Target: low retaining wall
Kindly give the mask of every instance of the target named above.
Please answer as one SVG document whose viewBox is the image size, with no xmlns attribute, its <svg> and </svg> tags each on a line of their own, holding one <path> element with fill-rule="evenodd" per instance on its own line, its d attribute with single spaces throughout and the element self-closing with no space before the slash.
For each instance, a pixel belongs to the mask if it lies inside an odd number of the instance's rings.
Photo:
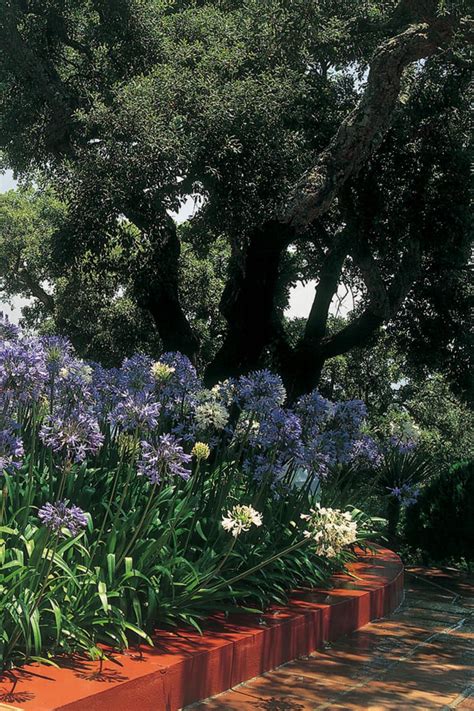
<svg viewBox="0 0 474 711">
<path fill-rule="evenodd" d="M 187 630 L 158 631 L 154 638 L 155 648 L 145 647 L 114 656 L 120 665 L 107 661 L 99 671 L 98 664 L 79 660 L 66 660 L 60 669 L 33 664 L 0 678 L 0 709 L 34 711 L 176 711 L 182 707 L 220 692 L 291 660 L 320 648 L 327 641 L 332 641 L 363 626 L 372 620 L 390 613 L 400 604 L 403 594 L 403 566 L 398 556 L 389 550 L 378 548 L 374 555 L 359 553 L 358 560 L 349 566 L 350 574 L 335 575 L 331 581 L 334 587 L 294 594 L 287 606 L 273 608 L 260 619 L 255 616 L 234 617 L 229 621 L 219 614 L 210 619 L 203 636 Z"/>
</svg>

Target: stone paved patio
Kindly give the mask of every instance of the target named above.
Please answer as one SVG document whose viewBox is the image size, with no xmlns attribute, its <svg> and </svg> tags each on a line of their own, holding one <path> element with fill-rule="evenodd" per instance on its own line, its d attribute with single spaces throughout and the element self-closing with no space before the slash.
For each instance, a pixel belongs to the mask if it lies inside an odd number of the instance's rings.
<svg viewBox="0 0 474 711">
<path fill-rule="evenodd" d="M 405 601 L 394 614 L 371 624 L 310 656 L 294 661 L 225 693 L 189 707 L 188 711 L 316 711 L 326 709 L 366 710 L 370 711 L 416 709 L 456 709 L 474 711 L 474 581 L 468 581 L 452 570 L 408 568 L 406 572 Z"/>
</svg>

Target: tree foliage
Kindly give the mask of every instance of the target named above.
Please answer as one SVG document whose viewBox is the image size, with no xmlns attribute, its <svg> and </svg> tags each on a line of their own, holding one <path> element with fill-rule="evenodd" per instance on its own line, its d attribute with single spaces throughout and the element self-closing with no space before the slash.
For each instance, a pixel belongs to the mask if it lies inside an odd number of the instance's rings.
<svg viewBox="0 0 474 711">
<path fill-rule="evenodd" d="M 465 391 L 467 342 L 459 334 L 465 325 L 468 247 L 467 198 L 468 163 L 466 157 L 469 66 L 467 48 L 471 24 L 463 4 L 383 0 L 379 2 L 252 0 L 195 2 L 191 0 L 92 0 L 60 4 L 53 0 L 1 0 L 0 27 L 0 142 L 7 164 L 24 177 L 46 180 L 67 205 L 67 229 L 59 241 L 70 288 L 86 294 L 91 273 L 103 282 L 103 330 L 142 319 L 143 331 L 156 330 L 165 349 L 177 349 L 208 363 L 207 382 L 255 368 L 271 354 L 293 396 L 318 384 L 325 361 L 369 343 L 384 323 L 405 334 L 407 347 L 417 360 L 438 366 L 449 353 L 451 374 Z M 209 297 L 202 292 L 204 310 L 193 312 L 188 286 L 183 289 L 180 256 L 184 236 L 170 216 L 190 193 L 204 200 L 191 229 L 214 255 L 231 252 L 218 317 L 214 306 L 225 264 L 219 261 Z M 283 314 L 290 285 L 300 278 L 301 271 L 318 282 L 313 306 L 300 339 L 293 345 L 286 336 Z M 338 332 L 329 333 L 329 305 L 340 283 L 355 284 L 360 295 L 356 316 Z M 78 327 L 79 317 L 71 312 L 67 331 Z M 124 288 L 129 304 L 117 298 L 117 284 Z M 199 266 L 201 285 L 209 267 Z"/>
</svg>

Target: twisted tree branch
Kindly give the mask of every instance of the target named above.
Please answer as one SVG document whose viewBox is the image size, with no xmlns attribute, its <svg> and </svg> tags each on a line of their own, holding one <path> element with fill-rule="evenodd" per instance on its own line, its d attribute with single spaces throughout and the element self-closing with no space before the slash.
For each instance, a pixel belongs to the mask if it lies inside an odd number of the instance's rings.
<svg viewBox="0 0 474 711">
<path fill-rule="evenodd" d="M 359 104 L 342 123 L 328 147 L 319 155 L 314 166 L 306 172 L 294 187 L 281 211 L 280 219 L 299 229 L 304 228 L 327 211 L 341 188 L 350 177 L 356 175 L 368 158 L 376 151 L 390 127 L 398 98 L 403 71 L 411 64 L 431 56 L 448 45 L 459 23 L 452 16 L 435 17 L 429 22 L 412 25 L 399 34 L 385 41 L 376 51 L 371 63 L 366 89 Z"/>
</svg>

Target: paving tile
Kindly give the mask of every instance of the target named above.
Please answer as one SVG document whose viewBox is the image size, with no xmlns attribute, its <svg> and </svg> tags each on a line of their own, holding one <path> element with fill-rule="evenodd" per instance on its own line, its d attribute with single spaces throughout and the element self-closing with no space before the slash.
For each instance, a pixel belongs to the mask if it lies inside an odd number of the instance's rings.
<svg viewBox="0 0 474 711">
<path fill-rule="evenodd" d="M 421 711 L 431 711 L 431 709 L 440 709 L 450 703 L 456 695 L 445 695 L 427 690 L 407 689 L 403 686 L 392 685 L 388 687 L 385 683 L 375 681 L 365 686 L 352 690 L 345 698 L 335 697 L 328 699 L 326 706 L 315 707 L 314 711 L 325 709 L 341 708 L 351 711 L 401 711 L 405 709 L 417 709 Z"/>
<path fill-rule="evenodd" d="M 314 703 L 292 697 L 287 693 L 280 694 L 277 690 L 273 694 L 263 698 L 241 687 L 232 692 L 218 696 L 203 703 L 197 706 L 193 706 L 193 711 L 249 711 L 252 709 L 259 711 L 313 711 L 314 707 Z"/>
<path fill-rule="evenodd" d="M 252 681 L 239 688 L 242 694 L 248 694 L 261 700 L 282 699 L 289 697 L 295 700 L 303 701 L 314 706 L 323 703 L 328 696 L 339 692 L 350 687 L 333 682 L 329 679 L 317 679 L 295 674 L 288 674 L 280 671 L 276 671 Z"/>
<path fill-rule="evenodd" d="M 321 681 L 323 678 L 325 683 L 332 686 L 337 685 L 344 687 L 352 684 L 357 681 L 371 662 L 373 658 L 369 656 L 363 659 L 352 654 L 352 659 L 347 659 L 347 655 L 337 657 L 325 656 L 321 656 L 306 660 L 302 660 L 283 666 L 278 670 L 283 674 L 298 674 L 312 680 Z"/>
</svg>

